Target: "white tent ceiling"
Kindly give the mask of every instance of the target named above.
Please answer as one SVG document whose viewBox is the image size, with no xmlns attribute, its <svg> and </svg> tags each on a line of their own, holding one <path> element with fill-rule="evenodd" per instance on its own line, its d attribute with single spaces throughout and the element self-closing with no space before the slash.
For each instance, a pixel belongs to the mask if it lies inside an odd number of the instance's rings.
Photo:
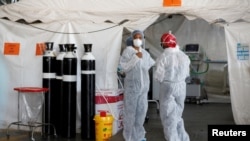
<svg viewBox="0 0 250 141">
<path fill-rule="evenodd" d="M 41 0 L 37 1 L 33 0 L 21 0 L 16 3 L 0 6 L 0 18 L 8 19 L 11 21 L 0 20 L 1 33 L 6 33 L 0 35 L 0 43 L 11 41 L 15 41 L 20 42 L 22 46 L 20 55 L 15 57 L 11 56 L 0 56 L 3 61 L 1 62 L 8 69 L 0 71 L 7 73 L 5 81 L 6 85 L 1 85 L 1 92 L 10 94 L 5 101 L 11 100 L 16 96 L 12 88 L 16 86 L 31 85 L 41 85 L 41 78 L 29 76 L 31 75 L 40 76 L 41 74 L 41 58 L 34 56 L 27 56 L 28 53 L 32 54 L 35 44 L 39 42 L 48 41 L 53 41 L 56 43 L 74 42 L 79 47 L 84 43 L 89 42 L 94 43 L 93 53 L 96 57 L 97 64 L 101 64 L 97 68 L 97 84 L 102 88 L 110 88 L 114 87 L 115 77 L 122 39 L 126 30 L 130 31 L 136 29 L 144 30 L 148 28 L 146 34 L 149 34 L 148 38 L 154 39 L 158 39 L 161 34 L 169 29 L 173 30 L 170 25 L 162 24 L 156 31 L 156 26 L 147 28 L 157 20 L 161 20 L 161 16 L 176 14 L 182 15 L 191 20 L 199 19 L 193 22 L 183 21 L 179 29 L 174 32 L 182 41 L 181 44 L 185 44 L 187 40 L 196 41 L 201 34 L 206 35 L 201 42 L 208 42 L 212 43 L 213 47 L 206 46 L 218 56 L 214 59 L 226 59 L 226 54 L 219 52 L 226 52 L 225 38 L 223 26 L 232 24 L 237 27 L 237 21 L 242 21 L 248 25 L 250 21 L 250 0 L 182 0 L 182 5 L 179 7 L 163 7 L 163 0 L 73 0 Z M 236 113 L 235 118 L 239 118 L 238 123 L 249 123 L 249 114 L 244 114 L 244 117 Z M 14 111 L 16 105 L 9 105 L 7 109 L 0 105 L 0 110 L 10 111 Z M 15 112 L 2 117 L 10 121 L 15 118 Z M 205 28 L 197 24 L 205 21 L 212 25 Z M 202 29 L 198 34 L 183 28 Z M 152 47 L 157 45 L 157 41 L 153 41 L 149 39 L 147 42 Z M 234 40 L 227 46 L 234 49 L 234 43 L 238 40 Z M 155 56 L 160 52 L 153 48 L 153 52 Z M 212 23 L 221 23 L 222 26 L 216 27 Z M 25 21 L 23 25 L 19 23 L 15 24 L 15 21 Z M 244 40 L 248 33 L 247 31 L 241 30 L 247 33 L 240 39 Z M 82 55 L 83 49 L 79 48 L 79 57 Z M 240 110 L 241 106 L 236 105 L 235 111 Z M 2 97 L 0 104 L 7 104 Z M 245 111 L 247 111 L 249 106 L 243 105 Z M 237 83 L 233 83 L 235 90 L 237 90 Z M 242 92 L 243 93 L 248 90 L 247 85 Z M 206 40 L 207 35 L 214 39 Z M 35 69 L 30 63 L 38 65 Z M 221 47 L 225 47 L 218 50 L 217 52 L 216 47 Z M 186 34 L 193 37 L 186 38 Z M 0 116 L 0 128 L 1 122 L 2 113 Z M 167 26 L 163 31 L 162 26 Z M 230 25 L 225 29 L 230 30 Z M 230 40 L 231 34 L 226 40 Z M 233 76 L 233 72 L 228 71 Z M 220 32 L 216 33 L 217 29 Z"/>
<path fill-rule="evenodd" d="M 218 20 L 222 19 L 229 23 L 234 22 L 239 20 L 250 21 L 249 0 L 204 0 L 182 0 L 182 4 L 181 7 L 163 7 L 163 0 L 136 0 L 138 1 L 130 0 L 123 1 L 111 0 L 107 0 L 103 1 L 97 0 L 73 0 L 75 1 L 67 0 L 41 0 L 37 1 L 31 0 L 22 0 L 18 2 L 13 4 L 1 6 L 0 9 L 0 18 L 6 17 L 13 21 L 23 19 L 28 22 L 33 22 L 39 20 L 45 23 L 68 20 L 78 20 L 95 23 L 100 23 L 109 20 L 114 23 L 118 23 L 126 19 L 127 19 L 131 22 L 137 21 L 144 18 L 165 13 L 172 14 L 176 14 L 176 13 L 184 15 L 189 18 L 200 18 L 205 20 L 210 23 L 214 22 Z"/>
</svg>

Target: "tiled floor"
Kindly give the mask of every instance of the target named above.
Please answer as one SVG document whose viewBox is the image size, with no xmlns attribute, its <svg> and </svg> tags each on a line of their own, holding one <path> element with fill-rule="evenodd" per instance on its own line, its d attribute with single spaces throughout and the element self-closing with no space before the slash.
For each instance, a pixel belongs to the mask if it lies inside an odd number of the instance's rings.
<svg viewBox="0 0 250 141">
<path fill-rule="evenodd" d="M 191 141 L 207 141 L 207 126 L 210 124 L 234 124 L 234 122 L 230 102 L 224 102 L 214 101 L 210 100 L 210 101 L 205 102 L 201 105 L 194 103 L 186 103 L 183 115 L 184 120 L 186 129 L 190 136 Z M 165 141 L 161 123 L 159 115 L 157 112 L 156 104 L 150 102 L 149 107 L 149 112 L 148 110 L 149 119 L 147 123 L 145 123 L 145 128 L 147 132 L 146 136 L 148 141 Z M 10 136 L 9 141 L 29 141 L 30 139 L 28 133 L 12 131 Z M 35 134 L 36 141 L 82 141 L 79 134 L 77 134 L 77 137 L 73 139 L 63 139 L 59 137 L 57 138 L 49 138 L 45 139 L 41 138 L 40 134 Z M 122 131 L 120 131 L 109 140 L 111 141 L 123 141 Z M 0 133 L 0 141 L 6 141 L 6 133 L 3 128 Z"/>
</svg>

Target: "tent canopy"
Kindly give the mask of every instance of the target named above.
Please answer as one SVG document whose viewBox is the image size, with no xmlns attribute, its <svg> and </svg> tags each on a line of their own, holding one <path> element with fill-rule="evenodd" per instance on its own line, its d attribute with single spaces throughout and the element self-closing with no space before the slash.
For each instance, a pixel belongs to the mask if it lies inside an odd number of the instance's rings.
<svg viewBox="0 0 250 141">
<path fill-rule="evenodd" d="M 29 23 L 36 21 L 40 21 L 44 23 L 48 23 L 69 20 L 83 21 L 93 23 L 100 23 L 104 22 L 108 20 L 114 23 L 118 24 L 126 19 L 132 24 L 136 21 L 149 17 L 156 16 L 163 13 L 174 14 L 181 14 L 187 17 L 188 19 L 199 18 L 203 19 L 210 23 L 216 22 L 222 20 L 223 20 L 229 23 L 241 20 L 250 22 L 250 8 L 248 0 L 239 0 L 241 1 L 233 0 L 219 0 L 221 1 L 213 0 L 182 0 L 181 7 L 163 7 L 163 0 L 136 0 L 138 1 L 128 0 L 124 1 L 110 0 L 101 1 L 95 0 L 77 0 L 73 1 L 67 0 L 49 0 L 51 1 L 45 0 L 34 1 L 32 0 L 22 0 L 18 2 L 13 4 L 1 6 L 0 9 L 0 18 L 7 18 L 13 21 L 18 21 L 16 20 L 23 19 Z"/>
<path fill-rule="evenodd" d="M 156 56 L 161 53 L 158 40 L 162 33 L 170 30 L 174 30 L 174 34 L 178 37 L 181 45 L 190 42 L 197 42 L 203 45 L 214 59 L 227 59 L 229 63 L 230 88 L 231 95 L 233 95 L 232 105 L 236 122 L 240 124 L 250 123 L 250 114 L 242 114 L 248 113 L 250 105 L 247 101 L 250 97 L 248 93 L 250 90 L 249 84 L 250 78 L 248 71 L 249 65 L 249 60 L 243 60 L 244 63 L 239 62 L 236 57 L 236 45 L 238 42 L 250 45 L 249 36 L 249 30 L 250 14 L 249 0 L 182 0 L 181 6 L 167 7 L 163 6 L 163 0 L 77 0 L 41 0 L 37 1 L 31 0 L 21 0 L 16 3 L 0 6 L 0 27 L 2 34 L 0 34 L 0 43 L 3 45 L 1 49 L 3 54 L 4 42 L 19 42 L 21 45 L 19 56 L 13 56 L 0 54 L 0 74 L 2 79 L 0 81 L 0 112 L 0 125 L 6 126 L 8 122 L 13 121 L 16 116 L 15 112 L 10 113 L 7 111 L 15 111 L 16 105 L 9 101 L 13 101 L 16 97 L 13 87 L 28 85 L 41 85 L 41 80 L 42 70 L 41 66 L 42 62 L 41 56 L 34 56 L 36 43 L 47 41 L 54 41 L 55 44 L 72 42 L 76 44 L 79 57 L 83 55 L 82 43 L 93 43 L 93 53 L 96 58 L 97 68 L 96 66 L 97 86 L 100 88 L 117 88 L 117 83 L 116 73 L 122 43 L 124 43 L 125 36 L 129 36 L 131 31 L 135 29 L 146 30 L 146 39 L 152 55 Z M 192 21 L 188 21 L 183 18 L 171 18 L 171 15 L 182 15 Z M 170 19 L 168 23 L 156 24 L 166 19 Z M 80 75 L 80 59 L 78 62 L 78 75 Z M 80 94 L 80 88 L 78 85 L 78 97 Z M 26 24 L 15 23 L 16 21 L 20 21 Z M 5 123 L 1 123 L 2 118 Z M 10 21 L 2 20 L 9 19 Z"/>
</svg>

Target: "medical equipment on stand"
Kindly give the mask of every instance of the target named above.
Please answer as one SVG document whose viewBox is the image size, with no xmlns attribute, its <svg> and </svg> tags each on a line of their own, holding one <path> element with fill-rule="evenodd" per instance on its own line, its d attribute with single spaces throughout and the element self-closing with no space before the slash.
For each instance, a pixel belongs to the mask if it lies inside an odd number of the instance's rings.
<svg viewBox="0 0 250 141">
<path fill-rule="evenodd" d="M 187 44 L 184 48 L 184 53 L 188 55 L 190 59 L 191 62 L 190 67 L 190 76 L 187 80 L 186 93 L 186 101 L 189 102 L 196 102 L 196 104 L 201 104 L 201 100 L 206 99 L 207 99 L 207 95 L 203 88 L 203 83 L 200 78 L 200 76 L 208 71 L 209 65 L 207 62 L 206 65 L 205 71 L 200 71 L 200 68 L 203 64 L 203 55 L 200 48 L 199 44 Z"/>
</svg>

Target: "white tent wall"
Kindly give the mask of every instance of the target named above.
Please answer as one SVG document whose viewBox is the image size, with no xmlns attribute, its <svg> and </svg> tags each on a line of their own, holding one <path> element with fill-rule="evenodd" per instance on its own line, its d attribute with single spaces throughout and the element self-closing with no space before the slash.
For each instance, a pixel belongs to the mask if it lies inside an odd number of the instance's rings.
<svg viewBox="0 0 250 141">
<path fill-rule="evenodd" d="M 238 56 L 237 51 L 238 51 L 237 46 L 238 43 L 245 44 L 245 49 L 249 51 L 250 42 L 250 37 L 249 39 L 250 33 L 249 29 L 250 27 L 250 23 L 240 22 L 238 23 L 233 23 L 226 25 L 225 26 L 225 31 L 227 47 L 228 59 L 229 65 L 228 65 L 230 88 L 231 98 L 232 108 L 234 119 L 237 125 L 238 124 L 250 124 L 250 114 L 249 110 L 250 104 L 249 99 L 250 101 L 250 95 L 249 93 L 250 89 L 249 84 L 250 86 L 250 67 L 249 52 L 245 54 L 249 56 L 245 59 L 241 60 L 239 60 L 237 56 Z"/>
<path fill-rule="evenodd" d="M 0 128 L 6 127 L 8 123 L 12 122 L 17 120 L 17 92 L 13 90 L 14 87 L 29 86 L 42 86 L 42 56 L 35 56 L 36 44 L 47 41 L 54 42 L 55 53 L 57 53 L 59 43 L 74 43 L 77 47 L 78 64 L 77 81 L 77 96 L 79 97 L 81 92 L 80 83 L 80 59 L 84 52 L 83 43 L 93 43 L 92 52 L 96 59 L 96 89 L 117 89 L 117 67 L 119 59 L 120 48 L 121 44 L 123 27 L 110 24 L 98 24 L 98 26 L 91 24 L 77 23 L 71 22 L 44 24 L 37 24 L 32 26 L 5 20 L 0 20 L 1 24 L 0 23 L 1 32 L 7 34 L 0 34 L 1 54 L 0 53 L 1 61 L 1 70 L 3 77 L 1 77 L 0 86 L 1 91 L 0 96 L 1 101 L 0 112 L 1 110 L 0 119 Z M 20 55 L 3 55 L 4 47 L 5 42 L 16 42 L 20 43 Z M 80 98 L 78 98 L 78 116 L 79 112 Z M 97 32 L 92 32 L 98 29 L 108 29 Z M 47 31 L 32 27 L 35 26 L 47 30 Z M 83 33 L 81 34 L 62 34 L 64 33 Z M 49 32 L 48 30 L 60 32 L 62 33 Z"/>
</svg>

